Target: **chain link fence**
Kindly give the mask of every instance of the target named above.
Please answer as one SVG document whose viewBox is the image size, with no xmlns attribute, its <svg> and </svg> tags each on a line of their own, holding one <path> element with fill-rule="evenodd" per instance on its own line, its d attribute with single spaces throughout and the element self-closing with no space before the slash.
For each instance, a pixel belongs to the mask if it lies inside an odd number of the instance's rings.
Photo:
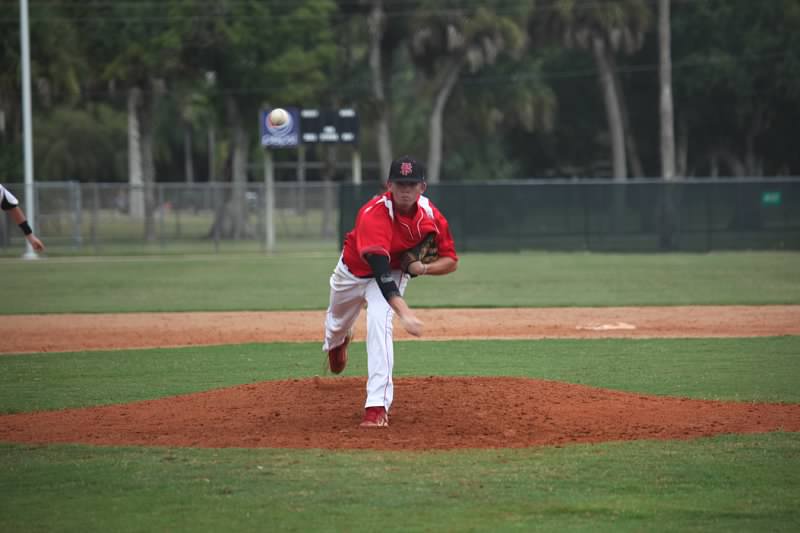
<svg viewBox="0 0 800 533">
<path fill-rule="evenodd" d="M 115 254 L 142 253 L 204 253 L 226 251 L 258 252 L 268 250 L 265 184 L 249 183 L 243 191 L 235 190 L 231 183 L 193 184 L 162 183 L 149 188 L 114 183 L 40 182 L 35 184 L 35 212 L 34 229 L 44 242 L 49 253 Z M 275 237 L 275 250 L 335 250 L 337 246 L 338 204 L 338 184 L 329 182 L 281 183 L 274 184 L 274 210 L 271 222 Z M 0 249 L 6 255 L 17 254 L 24 245 L 23 235 L 5 216 L 0 224 Z M 24 191 L 23 184 L 8 184 L 10 190 Z"/>
<path fill-rule="evenodd" d="M 496 183 L 446 183 L 429 186 L 426 193 L 447 216 L 459 251 L 575 250 L 636 252 L 675 251 L 701 252 L 715 250 L 766 249 L 800 249 L 800 178 L 716 179 L 709 178 L 666 182 L 662 180 L 632 180 L 625 182 L 594 180 L 537 180 Z M 349 230 L 357 210 L 374 192 L 373 188 L 348 184 L 342 186 L 340 236 Z"/>
<path fill-rule="evenodd" d="M 449 219 L 459 251 L 570 250 L 607 251 L 698 251 L 752 249 L 800 249 L 800 178 L 761 178 L 757 179 L 693 179 L 668 183 L 658 180 L 634 180 L 623 183 L 594 180 L 532 181 L 493 183 L 449 183 L 429 185 L 427 193 Z M 42 182 L 35 184 L 35 230 L 45 243 L 50 254 L 104 254 L 251 252 L 267 252 L 270 222 L 275 235 L 273 251 L 338 251 L 345 233 L 351 229 L 359 206 L 383 189 L 381 182 L 360 183 L 316 182 L 275 182 L 273 217 L 268 217 L 264 183 L 248 183 L 245 190 L 235 190 L 231 183 L 194 184 L 162 183 L 148 189 L 117 183 Z M 21 233 L 8 217 L 2 217 L 0 224 L 0 253 L 7 256 L 20 255 L 25 243 Z M 22 184 L 8 184 L 12 191 L 24 192 Z"/>
</svg>

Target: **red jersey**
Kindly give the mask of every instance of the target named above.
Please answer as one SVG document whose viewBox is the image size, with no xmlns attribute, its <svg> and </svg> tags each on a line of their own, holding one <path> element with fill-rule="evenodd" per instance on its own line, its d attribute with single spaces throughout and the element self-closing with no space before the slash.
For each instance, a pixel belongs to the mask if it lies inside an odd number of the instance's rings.
<svg viewBox="0 0 800 533">
<path fill-rule="evenodd" d="M 354 275 L 360 277 L 371 277 L 373 273 L 371 268 L 364 258 L 365 254 L 378 254 L 390 257 L 390 268 L 400 269 L 400 256 L 402 252 L 418 244 L 428 233 L 435 232 L 439 257 L 449 257 L 458 260 L 448 222 L 442 214 L 427 197 L 421 195 L 417 203 L 415 213 L 409 216 L 402 215 L 394 210 L 390 191 L 386 192 L 363 205 L 357 215 L 354 229 L 346 235 L 343 250 L 343 261 Z"/>
</svg>

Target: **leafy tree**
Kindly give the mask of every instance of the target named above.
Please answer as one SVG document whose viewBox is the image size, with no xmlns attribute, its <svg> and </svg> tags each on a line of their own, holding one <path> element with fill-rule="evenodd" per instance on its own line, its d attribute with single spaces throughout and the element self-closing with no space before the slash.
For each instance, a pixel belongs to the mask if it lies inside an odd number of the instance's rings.
<svg viewBox="0 0 800 533">
<path fill-rule="evenodd" d="M 229 156 L 232 193 L 215 225 L 222 226 L 221 235 L 238 239 L 247 236 L 245 195 L 250 148 L 258 137 L 248 125 L 255 125 L 258 112 L 261 107 L 279 104 L 301 106 L 315 95 L 325 83 L 324 66 L 333 60 L 335 52 L 331 29 L 331 17 L 335 11 L 335 4 L 329 0 L 301 0 L 283 3 L 267 3 L 255 0 L 223 1 L 211 5 L 202 0 L 175 0 L 168 11 L 175 22 L 162 39 L 178 47 L 181 66 L 196 79 L 203 79 L 210 71 L 216 81 L 214 94 L 217 109 L 225 116 L 229 127 L 232 152 Z"/>
<path fill-rule="evenodd" d="M 76 24 L 82 39 L 85 55 L 94 68 L 84 84 L 114 97 L 122 97 L 127 110 L 128 146 L 128 178 L 132 187 L 129 207 L 132 215 L 144 217 L 144 239 L 151 241 L 156 238 L 154 213 L 156 208 L 155 188 L 156 176 L 156 155 L 162 145 L 155 136 L 168 79 L 180 70 L 180 65 L 176 60 L 175 43 L 163 38 L 171 23 L 170 19 L 164 16 L 165 8 L 163 3 L 146 1 L 140 2 L 109 2 L 102 0 L 89 0 L 73 5 Z"/>
<path fill-rule="evenodd" d="M 524 158 L 513 155 L 512 139 L 516 133 L 531 139 L 537 134 L 551 134 L 555 125 L 557 110 L 557 98 L 551 85 L 543 79 L 543 57 L 534 50 L 530 50 L 519 57 L 506 56 L 498 59 L 496 63 L 474 74 L 463 74 L 451 98 L 446 146 L 457 147 L 448 151 L 448 156 L 443 162 L 444 174 L 462 180 L 509 180 L 526 176 L 523 170 Z M 527 146 L 521 149 L 522 153 L 536 152 L 538 146 Z"/>
<path fill-rule="evenodd" d="M 37 154 L 37 166 L 39 174 L 49 180 L 117 181 L 125 179 L 127 175 L 124 158 L 119 157 L 117 147 L 124 144 L 126 135 L 125 116 L 105 104 L 90 104 L 87 109 L 61 106 L 48 113 L 46 119 L 40 117 L 36 122 L 37 140 L 39 147 Z"/>
<path fill-rule="evenodd" d="M 390 83 L 394 54 L 398 46 L 403 41 L 403 34 L 397 31 L 399 26 L 394 19 L 389 25 L 383 0 L 370 0 L 367 21 L 369 39 L 368 58 L 371 77 L 371 94 L 376 116 L 375 123 L 379 168 L 383 171 L 388 169 L 393 158 L 393 154 L 391 134 L 391 87 Z"/>
<path fill-rule="evenodd" d="M 667 180 L 672 180 L 675 176 L 674 137 L 673 129 L 674 125 L 671 70 L 671 19 L 670 0 L 658 0 L 658 24 L 659 58 L 660 99 L 659 106 L 660 114 L 661 160 L 662 176 Z"/>
<path fill-rule="evenodd" d="M 61 104 L 73 105 L 80 97 L 80 81 L 88 69 L 86 61 L 79 49 L 79 35 L 68 17 L 71 2 L 56 0 L 47 4 L 33 3 L 29 5 L 29 20 L 30 54 L 34 117 L 44 109 L 50 110 Z M 22 152 L 21 77 L 19 6 L 18 2 L 2 2 L 0 6 L 0 63 L 3 67 L 0 71 L 0 113 L 2 117 L 0 132 L 0 179 L 22 179 Z M 51 128 L 50 121 L 38 121 L 36 132 Z M 38 157 L 41 144 L 34 135 L 34 158 Z M 38 174 L 36 164 L 33 171 Z"/>
<path fill-rule="evenodd" d="M 427 0 L 422 2 L 411 23 L 410 54 L 416 66 L 430 82 L 431 97 L 433 102 L 429 122 L 429 149 L 427 161 L 430 181 L 434 183 L 439 181 L 442 157 L 444 111 L 455 86 L 463 72 L 475 73 L 495 63 L 501 53 L 519 53 L 526 42 L 522 25 L 527 17 L 528 8 L 525 2 L 511 6 L 502 0 L 482 1 L 473 0 L 463 1 L 450 0 L 440 1 Z"/>
<path fill-rule="evenodd" d="M 606 110 L 614 178 L 620 180 L 626 179 L 627 175 L 623 98 L 616 68 L 615 54 L 622 52 L 630 54 L 641 48 L 652 18 L 651 10 L 646 0 L 611 0 L 600 2 L 582 2 L 578 0 L 555 0 L 536 9 L 529 25 L 530 34 L 540 42 L 560 42 L 569 47 L 573 47 L 590 52 L 595 62 L 602 91 Z"/>
<path fill-rule="evenodd" d="M 678 116 L 678 145 L 684 147 L 679 159 L 685 159 L 688 174 L 702 172 L 755 176 L 785 172 L 798 167 L 797 149 L 786 139 L 793 139 L 800 110 L 800 4 L 794 0 L 779 0 L 767 2 L 749 2 L 745 0 L 710 0 L 705 2 L 677 4 L 673 11 L 673 51 L 675 99 Z"/>
</svg>

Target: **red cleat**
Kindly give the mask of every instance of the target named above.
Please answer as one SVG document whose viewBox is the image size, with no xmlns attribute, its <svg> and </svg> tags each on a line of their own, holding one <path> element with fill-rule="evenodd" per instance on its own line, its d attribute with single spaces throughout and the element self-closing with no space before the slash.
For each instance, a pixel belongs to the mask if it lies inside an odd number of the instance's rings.
<svg viewBox="0 0 800 533">
<path fill-rule="evenodd" d="M 363 420 L 359 426 L 363 428 L 381 428 L 388 427 L 388 414 L 384 407 L 378 406 L 367 407 L 365 411 L 365 415 Z"/>
<path fill-rule="evenodd" d="M 332 373 L 339 374 L 345 369 L 347 362 L 347 349 L 352 337 L 352 332 L 348 332 L 344 342 L 339 346 L 328 351 L 329 368 Z"/>
</svg>

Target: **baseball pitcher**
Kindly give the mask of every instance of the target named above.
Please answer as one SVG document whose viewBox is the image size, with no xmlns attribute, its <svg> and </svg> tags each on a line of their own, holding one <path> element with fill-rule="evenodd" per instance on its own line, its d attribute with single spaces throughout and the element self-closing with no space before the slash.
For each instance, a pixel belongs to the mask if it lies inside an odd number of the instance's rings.
<svg viewBox="0 0 800 533">
<path fill-rule="evenodd" d="M 386 192 L 371 199 L 358 212 L 354 228 L 346 236 L 342 253 L 330 279 L 330 301 L 326 317 L 323 350 L 327 352 L 331 373 L 340 374 L 347 364 L 347 347 L 351 339 L 351 329 L 365 303 L 367 307 L 367 330 L 368 376 L 364 419 L 360 427 L 388 427 L 388 414 L 393 398 L 393 318 L 395 314 L 408 333 L 420 337 L 424 326 L 402 298 L 410 278 L 425 275 L 444 275 L 456 271 L 458 258 L 447 220 L 428 198 L 422 195 L 427 187 L 424 166 L 413 158 L 405 156 L 394 160 L 390 167 Z"/>
</svg>

